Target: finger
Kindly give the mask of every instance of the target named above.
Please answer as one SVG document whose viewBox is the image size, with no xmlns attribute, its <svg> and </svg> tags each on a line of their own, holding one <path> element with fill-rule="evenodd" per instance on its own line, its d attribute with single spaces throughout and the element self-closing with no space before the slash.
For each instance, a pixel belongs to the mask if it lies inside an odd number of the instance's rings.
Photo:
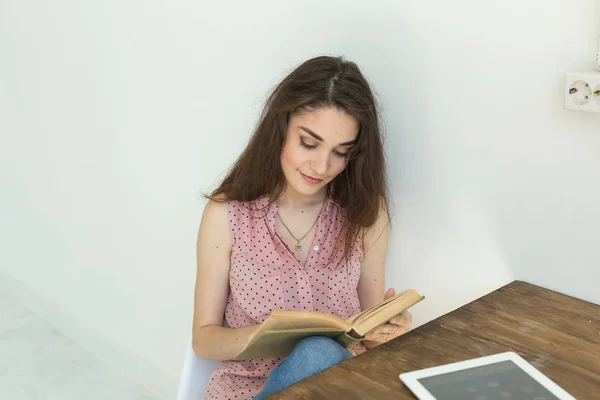
<svg viewBox="0 0 600 400">
<path fill-rule="evenodd" d="M 385 324 L 381 326 L 372 331 L 368 336 L 369 341 L 370 340 L 375 340 L 371 338 L 376 338 L 387 337 L 387 335 L 391 334 L 398 329 L 396 325 L 389 324 Z"/>
<path fill-rule="evenodd" d="M 371 332 L 368 336 L 368 340 L 379 342 L 382 342 L 401 335 L 407 333 L 409 330 L 410 322 L 412 322 L 412 316 L 407 310 L 401 314 L 393 318 L 387 323 L 377 328 Z"/>
<path fill-rule="evenodd" d="M 372 341 L 379 342 L 379 343 L 387 341 L 388 337 L 390 337 L 390 335 L 388 334 L 380 334 L 371 339 L 370 337 L 371 342 Z"/>
<path fill-rule="evenodd" d="M 386 335 L 391 334 L 393 334 L 397 332 L 399 328 L 399 326 L 394 324 L 388 324 L 390 323 L 382 325 L 379 329 L 381 330 L 378 333 Z"/>
<path fill-rule="evenodd" d="M 395 336 L 399 336 L 409 331 L 409 324 L 403 321 L 401 322 L 403 323 L 395 324 L 390 324 L 393 328 L 393 330 L 391 334 L 395 337 Z"/>
<path fill-rule="evenodd" d="M 389 288 L 386 292 L 384 296 L 384 300 L 392 297 L 395 296 L 395 290 L 393 288 Z"/>
<path fill-rule="evenodd" d="M 407 326 L 402 326 L 387 324 L 380 327 L 376 330 L 378 331 L 374 331 L 368 336 L 368 340 L 381 343 L 381 342 L 385 342 L 402 335 L 409 331 Z"/>
<path fill-rule="evenodd" d="M 383 333 L 380 331 L 373 331 L 373 332 L 369 334 L 366 338 L 366 340 L 376 342 L 384 342 L 386 338 L 387 338 L 389 334 L 385 333 Z"/>
<path fill-rule="evenodd" d="M 390 322 L 390 323 L 398 325 L 410 325 L 412 322 L 412 314 L 409 313 L 411 312 L 406 311 L 404 312 L 398 316 L 393 318 Z"/>
</svg>

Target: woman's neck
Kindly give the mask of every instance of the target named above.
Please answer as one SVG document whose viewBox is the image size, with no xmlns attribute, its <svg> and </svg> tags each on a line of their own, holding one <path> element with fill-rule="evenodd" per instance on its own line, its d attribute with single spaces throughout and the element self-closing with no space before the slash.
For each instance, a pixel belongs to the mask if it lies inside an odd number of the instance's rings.
<svg viewBox="0 0 600 400">
<path fill-rule="evenodd" d="M 308 209 L 321 206 L 324 202 L 327 195 L 327 188 L 325 188 L 314 195 L 309 196 L 303 195 L 298 193 L 292 189 L 288 188 L 284 193 L 277 201 L 279 208 L 296 209 Z"/>
</svg>

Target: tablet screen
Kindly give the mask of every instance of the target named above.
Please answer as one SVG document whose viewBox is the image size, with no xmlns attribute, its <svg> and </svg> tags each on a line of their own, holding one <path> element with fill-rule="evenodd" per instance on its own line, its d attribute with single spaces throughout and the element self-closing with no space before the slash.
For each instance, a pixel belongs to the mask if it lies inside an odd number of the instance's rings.
<svg viewBox="0 0 600 400">
<path fill-rule="evenodd" d="M 504 361 L 434 376 L 418 379 L 419 383 L 425 387 L 437 400 L 558 400 L 560 399 L 551 393 L 512 361 Z"/>
</svg>

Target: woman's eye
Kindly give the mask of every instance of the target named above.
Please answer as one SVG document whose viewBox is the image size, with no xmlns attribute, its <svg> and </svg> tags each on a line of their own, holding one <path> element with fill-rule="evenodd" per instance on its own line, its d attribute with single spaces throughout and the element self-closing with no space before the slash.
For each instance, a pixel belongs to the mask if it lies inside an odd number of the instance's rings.
<svg viewBox="0 0 600 400">
<path fill-rule="evenodd" d="M 316 148 L 316 145 L 310 145 L 306 143 L 302 140 L 300 140 L 300 144 L 304 147 L 308 149 L 312 149 Z"/>
<path fill-rule="evenodd" d="M 316 148 L 318 146 L 316 145 L 310 145 L 305 142 L 301 138 L 300 142 L 301 146 L 302 146 L 307 149 L 311 150 Z M 336 150 L 333 150 L 333 153 L 337 156 L 343 158 L 347 156 L 348 154 L 349 153 L 340 152 Z"/>
</svg>

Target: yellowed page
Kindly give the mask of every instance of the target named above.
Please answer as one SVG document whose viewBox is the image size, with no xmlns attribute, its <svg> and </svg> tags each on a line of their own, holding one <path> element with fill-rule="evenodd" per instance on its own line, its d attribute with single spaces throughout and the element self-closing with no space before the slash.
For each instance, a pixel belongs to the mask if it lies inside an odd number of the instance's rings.
<svg viewBox="0 0 600 400">
<path fill-rule="evenodd" d="M 350 325 L 342 319 L 334 315 L 319 312 L 288 310 L 274 310 L 250 340 L 244 352 L 251 348 L 252 354 L 259 353 L 264 346 L 261 344 L 253 345 L 259 341 L 268 345 L 277 345 L 277 337 L 284 338 L 284 342 L 290 342 L 285 337 L 285 335 L 281 334 L 276 335 L 275 339 L 263 339 L 263 337 L 268 331 L 275 332 L 294 331 L 305 330 L 309 332 L 333 331 L 340 332 L 344 332 L 350 329 Z M 282 346 L 288 345 L 285 343 Z"/>
<path fill-rule="evenodd" d="M 369 332 L 390 320 L 425 298 L 414 290 L 409 289 L 363 312 L 353 319 L 352 328 L 356 334 L 362 337 L 366 336 Z"/>
<path fill-rule="evenodd" d="M 350 325 L 344 320 L 334 315 L 320 312 L 308 311 L 284 310 L 274 310 L 271 314 L 265 321 L 260 329 L 255 336 L 257 336 L 261 331 L 272 330 L 296 329 L 311 328 L 333 328 L 344 331 L 350 329 Z"/>
<path fill-rule="evenodd" d="M 386 306 L 388 303 L 392 302 L 396 298 L 400 297 L 404 292 L 396 295 L 372 306 L 349 319 L 347 322 L 352 326 L 358 321 L 367 319 L 371 315 L 381 308 Z"/>
</svg>

